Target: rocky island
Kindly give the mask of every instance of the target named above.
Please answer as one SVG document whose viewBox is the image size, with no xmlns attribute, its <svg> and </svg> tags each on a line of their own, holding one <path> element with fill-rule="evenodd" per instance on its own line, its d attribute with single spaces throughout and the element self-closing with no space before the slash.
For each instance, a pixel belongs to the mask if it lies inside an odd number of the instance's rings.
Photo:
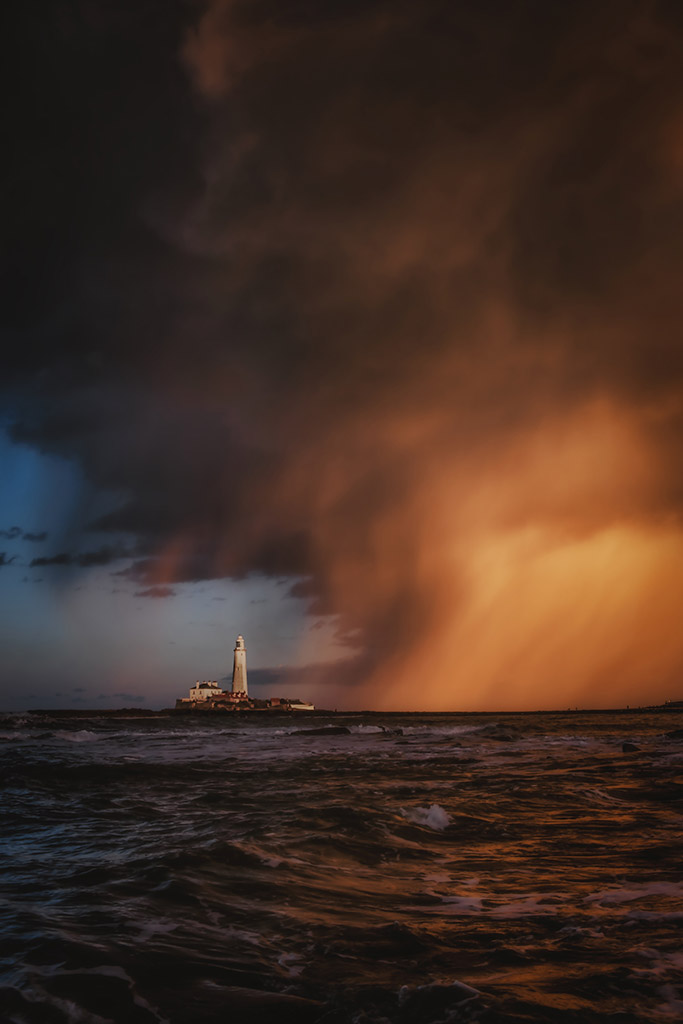
<svg viewBox="0 0 683 1024">
<path fill-rule="evenodd" d="M 238 634 L 234 650 L 231 691 L 224 691 L 216 681 L 196 681 L 189 691 L 189 697 L 176 699 L 175 709 L 187 711 L 267 711 L 271 710 L 284 711 L 315 711 L 314 705 L 297 699 L 281 698 L 255 699 L 248 696 L 246 657 L 246 648 L 243 634 Z"/>
</svg>

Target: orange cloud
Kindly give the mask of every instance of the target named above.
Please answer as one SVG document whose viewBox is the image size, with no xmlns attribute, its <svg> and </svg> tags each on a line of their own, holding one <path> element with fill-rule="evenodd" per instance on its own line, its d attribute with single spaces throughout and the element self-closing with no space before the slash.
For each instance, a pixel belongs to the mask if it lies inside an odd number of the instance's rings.
<svg viewBox="0 0 683 1024">
<path fill-rule="evenodd" d="M 602 399 L 553 420 L 520 427 L 505 441 L 448 451 L 448 425 L 435 413 L 418 420 L 396 418 L 349 425 L 336 441 L 307 452 L 298 474 L 289 474 L 289 502 L 309 507 L 319 573 L 325 584 L 329 608 L 339 611 L 342 627 L 382 654 L 378 664 L 367 664 L 363 700 L 368 705 L 389 708 L 553 707 L 655 702 L 670 695 L 683 654 L 677 623 L 683 597 L 683 531 L 662 512 L 659 500 L 665 470 L 636 417 Z M 406 480 L 393 502 L 388 494 L 401 476 Z"/>
</svg>

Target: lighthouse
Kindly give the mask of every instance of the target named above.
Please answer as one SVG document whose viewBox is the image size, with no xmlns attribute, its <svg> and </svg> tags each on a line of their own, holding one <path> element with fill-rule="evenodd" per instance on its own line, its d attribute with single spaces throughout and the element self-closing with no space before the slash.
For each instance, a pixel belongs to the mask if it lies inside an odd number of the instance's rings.
<svg viewBox="0 0 683 1024">
<path fill-rule="evenodd" d="M 232 694 L 246 697 L 248 692 L 247 685 L 246 650 L 244 638 L 240 633 L 237 638 L 234 650 L 234 656 L 232 680 Z"/>
</svg>

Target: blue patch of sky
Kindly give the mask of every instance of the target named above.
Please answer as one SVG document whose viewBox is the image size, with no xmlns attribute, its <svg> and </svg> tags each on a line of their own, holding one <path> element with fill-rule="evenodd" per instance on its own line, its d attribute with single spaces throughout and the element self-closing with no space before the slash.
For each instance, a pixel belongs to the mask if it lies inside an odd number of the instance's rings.
<svg viewBox="0 0 683 1024">
<path fill-rule="evenodd" d="M 25 542 L 19 536 L 13 540 L 0 539 L 0 550 L 6 549 L 19 565 L 27 566 L 35 555 L 52 555 L 65 550 L 72 552 L 87 550 L 105 543 L 114 544 L 121 538 L 88 530 L 88 524 L 116 507 L 122 500 L 122 496 L 98 491 L 90 486 L 76 460 L 44 454 L 29 446 L 12 443 L 5 430 L 0 430 L 0 466 L 2 474 L 2 500 L 0 504 L 0 530 L 8 530 L 17 525 L 24 532 L 35 534 L 47 532 L 47 538 L 37 547 L 35 542 Z"/>
<path fill-rule="evenodd" d="M 0 530 L 17 526 L 32 533 L 49 532 L 47 542 L 31 543 L 18 538 L 0 542 L 13 563 L 0 567 L 0 644 L 4 652 L 0 672 L 0 710 L 20 710 L 29 706 L 60 707 L 66 703 L 63 693 L 82 687 L 78 700 L 96 707 L 100 693 L 131 693 L 144 697 L 146 706 L 166 707 L 185 694 L 195 678 L 222 679 L 230 674 L 235 636 L 241 631 L 247 639 L 249 663 L 253 668 L 297 665 L 334 658 L 341 653 L 334 644 L 332 622 L 317 630 L 306 614 L 306 602 L 288 596 L 289 582 L 253 575 L 238 581 L 218 580 L 174 586 L 174 596 L 158 598 L 138 597 L 139 585 L 113 574 L 120 564 L 91 568 L 28 567 L 33 556 L 84 549 L 84 526 L 115 503 L 117 497 L 92 493 L 76 463 L 40 453 L 28 447 L 16 445 L 0 430 L 0 461 L 3 477 Z M 88 549 L 102 542 L 96 535 L 85 534 Z"/>
<path fill-rule="evenodd" d="M 31 448 L 12 443 L 5 431 L 0 431 L 0 465 L 2 469 L 2 501 L 0 507 L 0 529 L 9 529 L 13 526 L 18 526 L 24 531 L 39 533 L 45 530 L 52 534 L 56 526 L 59 531 L 63 524 L 75 511 L 77 501 L 83 487 L 82 475 L 75 463 L 68 460 L 43 455 Z M 15 550 L 23 552 L 21 541 L 13 542 Z"/>
</svg>

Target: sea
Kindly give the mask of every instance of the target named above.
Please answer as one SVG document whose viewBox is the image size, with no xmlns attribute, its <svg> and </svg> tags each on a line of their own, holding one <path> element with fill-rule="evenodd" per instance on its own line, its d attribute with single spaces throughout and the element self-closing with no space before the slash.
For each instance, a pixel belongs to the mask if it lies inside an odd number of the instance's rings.
<svg viewBox="0 0 683 1024">
<path fill-rule="evenodd" d="M 635 1024 L 683 1020 L 683 712 L 496 714 L 179 714 L 137 715 L 134 711 L 115 715 L 7 715 L 0 717 L 0 1020 L 19 1024 L 210 1024 L 306 1024 L 416 1024 L 553 1022 Z"/>
</svg>

